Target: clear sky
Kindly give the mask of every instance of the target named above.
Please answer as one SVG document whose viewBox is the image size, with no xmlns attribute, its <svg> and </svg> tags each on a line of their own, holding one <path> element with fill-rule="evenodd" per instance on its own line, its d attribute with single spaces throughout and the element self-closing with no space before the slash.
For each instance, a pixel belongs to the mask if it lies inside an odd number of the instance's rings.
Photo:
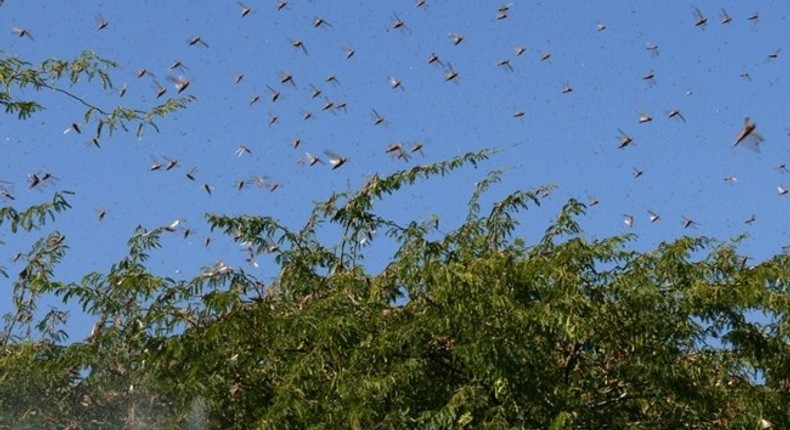
<svg viewBox="0 0 790 430">
<path fill-rule="evenodd" d="M 71 249 L 57 271 L 60 280 L 77 281 L 92 270 L 105 272 L 126 254 L 126 241 L 139 223 L 151 229 L 179 219 L 194 235 L 172 234 L 152 257 L 151 266 L 160 276 L 190 277 L 221 259 L 269 281 L 279 271 L 268 259 L 250 267 L 240 246 L 208 229 L 205 213 L 272 215 L 295 227 L 302 225 L 315 202 L 324 200 L 334 191 L 355 190 L 369 177 L 486 148 L 505 148 L 488 162 L 404 189 L 376 209 L 400 221 L 439 215 L 446 232 L 462 222 L 473 185 L 493 169 L 506 168 L 502 183 L 492 188 L 486 203 L 513 191 L 555 183 L 558 187 L 539 209 L 522 213 L 520 234 L 533 244 L 568 198 L 599 201 L 581 221 L 585 237 L 593 239 L 629 232 L 639 235 L 633 246 L 640 251 L 687 234 L 727 239 L 748 232 L 740 251 L 758 261 L 780 253 L 789 242 L 790 194 L 780 197 L 777 186 L 790 187 L 790 177 L 777 167 L 789 161 L 787 2 L 729 2 L 514 1 L 500 20 L 500 2 L 428 0 L 418 8 L 415 1 L 291 0 L 279 11 L 275 0 L 247 0 L 248 15 L 237 1 L 76 1 L 62 2 L 9 0 L 0 8 L 1 54 L 38 62 L 50 57 L 71 58 L 88 49 L 119 64 L 111 73 L 115 89 L 103 90 L 97 85 L 79 85 L 71 91 L 105 110 L 119 105 L 144 108 L 156 103 L 157 81 L 174 97 L 177 90 L 168 77 L 189 79 L 185 93 L 197 98 L 187 109 L 158 122 L 161 132 L 148 130 L 141 141 L 131 132 L 102 137 L 100 149 L 89 144 L 96 124 L 82 124 L 83 106 L 58 93 L 22 91 L 48 108 L 25 121 L 0 115 L 0 175 L 17 200 L 1 202 L 21 208 L 50 199 L 55 190 L 71 190 L 73 208 L 38 233 L 11 235 L 6 225 L 0 231 L 0 259 L 13 277 L 23 267 L 10 259 L 48 231 L 60 229 Z M 733 144 L 747 117 L 752 117 L 763 140 L 757 152 Z M 408 150 L 416 140 L 425 146 L 406 163 L 384 153 L 390 144 L 402 142 Z M 327 149 L 349 159 L 335 171 L 328 164 L 298 165 L 308 151 L 328 163 Z M 59 179 L 39 189 L 27 190 L 30 174 L 47 172 Z M 273 192 L 254 184 L 239 190 L 236 183 L 256 176 L 282 184 Z M 387 254 L 374 246 L 370 269 L 381 267 Z M 165 164 L 169 158 L 179 161 L 171 170 L 149 171 L 153 160 Z M 83 125 L 83 134 L 63 132 L 75 122 Z M 72 327 L 79 338 L 89 329 L 76 321 Z M 294 85 L 281 82 L 281 71 L 292 74 Z M 620 130 L 634 140 L 623 149 Z M 697 26 L 696 6 L 708 21 Z M 676 108 L 686 121 L 667 117 Z M 9 299 L 1 299 L 0 312 L 9 310 Z M 21 37 L 13 28 L 27 30 L 33 38 Z M 683 216 L 699 224 L 686 230 Z M 321 110 L 329 102 L 348 107 Z M 732 20 L 723 25 L 722 5 Z M 374 111 L 386 120 L 376 126 Z M 653 118 L 640 124 L 640 112 Z M 154 75 L 137 78 L 142 68 Z M 270 88 L 281 94 L 273 103 Z M 650 210 L 661 217 L 651 224 Z M 188 43 L 198 36 L 206 45 Z M 244 144 L 252 153 L 236 153 Z M 623 220 L 633 215 L 631 229 Z M 216 239 L 205 248 L 206 236 Z M 322 91 L 315 99 L 312 85 Z"/>
</svg>

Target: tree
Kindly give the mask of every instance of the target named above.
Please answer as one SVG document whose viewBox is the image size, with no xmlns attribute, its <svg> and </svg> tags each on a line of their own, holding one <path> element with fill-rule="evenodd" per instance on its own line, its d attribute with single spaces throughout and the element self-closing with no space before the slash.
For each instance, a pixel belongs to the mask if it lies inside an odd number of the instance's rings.
<svg viewBox="0 0 790 430">
<path fill-rule="evenodd" d="M 750 267 L 736 254 L 736 244 L 686 236 L 644 254 L 627 250 L 629 235 L 587 242 L 576 220 L 585 206 L 570 200 L 538 244 L 529 245 L 513 235 L 518 211 L 537 204 L 550 189 L 514 192 L 482 215 L 478 198 L 500 175 L 495 171 L 474 190 L 466 223 L 448 234 L 437 235 L 434 221 L 398 225 L 375 214 L 373 202 L 407 184 L 487 158 L 491 153 L 483 150 L 446 162 L 404 170 L 386 178 L 372 177 L 355 195 L 337 194 L 319 205 L 301 231 L 291 231 L 272 218 L 208 215 L 210 225 L 252 243 L 257 253 L 274 252 L 283 272 L 273 284 L 265 286 L 242 270 L 216 266 L 186 282 L 158 277 L 144 268 L 145 257 L 167 230 L 140 231 L 129 241 L 129 255 L 103 274 L 88 274 L 81 284 L 64 284 L 37 276 L 36 291 L 79 301 L 98 321 L 93 337 L 65 346 L 52 339 L 24 340 L 6 345 L 3 353 L 2 422 L 34 428 L 115 428 L 133 423 L 160 428 L 176 428 L 186 420 L 204 420 L 208 428 L 296 428 L 315 427 L 388 428 L 682 428 L 753 428 L 770 423 L 780 428 L 788 424 L 789 388 L 786 302 L 790 261 L 784 254 Z M 370 235 L 381 229 L 399 244 L 383 272 L 369 274 L 361 263 Z M 346 233 L 337 245 L 327 246 L 316 239 L 319 227 L 335 225 Z M 745 318 L 745 311 L 765 312 L 773 322 L 762 325 Z"/>
<path fill-rule="evenodd" d="M 571 199 L 536 244 L 518 237 L 518 213 L 539 202 L 553 189 L 517 190 L 483 212 L 481 197 L 503 172 L 494 170 L 473 190 L 464 224 L 443 234 L 434 219 L 401 224 L 377 215 L 374 203 L 405 186 L 487 160 L 495 151 L 483 150 L 446 161 L 407 169 L 385 177 L 373 176 L 355 193 L 336 193 L 317 205 L 301 229 L 293 230 L 273 217 L 206 215 L 209 225 L 248 245 L 254 255 L 271 253 L 282 270 L 275 281 L 267 284 L 241 269 L 219 264 L 183 280 L 153 274 L 145 262 L 172 228 L 138 229 L 128 242 L 128 254 L 105 271 L 90 273 L 77 283 L 53 280 L 54 269 L 67 250 L 59 232 L 46 233 L 26 255 L 26 268 L 15 277 L 12 294 L 17 311 L 6 319 L 0 351 L 0 428 L 70 429 L 164 428 L 669 428 L 783 428 L 790 425 L 790 358 L 787 315 L 790 260 L 785 254 L 749 267 L 737 251 L 737 241 L 719 242 L 703 237 L 683 237 L 649 252 L 630 251 L 628 235 L 593 241 L 584 238 L 579 220 L 587 208 Z M 85 118 L 96 123 L 96 137 L 133 123 L 140 134 L 153 120 L 185 106 L 192 98 L 173 99 L 149 109 L 96 107 L 74 95 L 67 87 L 94 78 L 109 89 L 112 62 L 87 51 L 73 61 L 50 59 L 35 67 L 15 58 L 0 59 L 0 104 L 23 120 L 43 107 L 35 101 L 15 98 L 13 89 L 26 87 L 63 94 L 86 106 Z M 56 193 L 50 202 L 28 208 L 0 208 L 0 224 L 14 232 L 35 230 L 69 207 L 69 191 Z M 87 339 L 66 343 L 63 336 L 66 314 L 55 310 L 42 315 L 37 300 L 48 295 L 79 304 L 95 326 Z M 370 243 L 388 240 L 395 246 L 385 270 L 373 273 L 363 265 Z M 326 230 L 340 233 L 336 243 L 319 240 Z M 754 313 L 765 313 L 769 322 L 761 324 L 748 317 Z"/>
</svg>

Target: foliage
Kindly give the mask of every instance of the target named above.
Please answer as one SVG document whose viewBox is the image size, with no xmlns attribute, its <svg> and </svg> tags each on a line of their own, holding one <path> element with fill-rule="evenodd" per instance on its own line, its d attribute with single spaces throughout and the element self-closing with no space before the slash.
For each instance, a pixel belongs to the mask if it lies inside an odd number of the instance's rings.
<svg viewBox="0 0 790 430">
<path fill-rule="evenodd" d="M 136 124 L 136 133 L 138 138 L 142 138 L 146 125 L 158 130 L 155 120 L 163 117 L 172 112 L 185 108 L 188 103 L 194 100 L 194 95 L 168 99 L 162 104 L 145 109 L 134 108 L 119 106 L 111 110 L 99 107 L 69 91 L 68 88 L 84 81 L 90 83 L 98 79 L 102 89 L 112 89 L 110 70 L 118 66 L 112 61 L 101 57 L 93 51 L 84 51 L 76 58 L 70 61 L 57 58 L 46 59 L 38 66 L 14 57 L 0 58 L 0 104 L 7 114 L 16 114 L 19 119 L 26 119 L 45 108 L 35 100 L 21 99 L 15 95 L 15 91 L 31 87 L 37 91 L 47 90 L 62 94 L 87 107 L 83 117 L 86 123 L 96 119 L 96 130 L 94 138 L 99 141 L 106 126 L 110 135 L 119 127 L 128 132 L 128 123 Z M 65 80 L 65 89 L 60 83 Z"/>
<path fill-rule="evenodd" d="M 734 244 L 686 236 L 644 254 L 627 250 L 628 236 L 586 241 L 576 220 L 586 210 L 580 202 L 569 201 L 538 243 L 530 246 L 513 234 L 517 225 L 515 212 L 538 204 L 551 188 L 511 193 L 481 216 L 480 194 L 498 179 L 499 172 L 492 172 L 474 191 L 467 220 L 455 230 L 438 236 L 434 221 L 398 225 L 375 214 L 374 201 L 410 182 L 484 160 L 491 153 L 484 151 L 370 180 L 355 195 L 337 194 L 318 206 L 303 228 L 293 232 L 273 218 L 209 215 L 209 224 L 249 244 L 254 253 L 274 253 L 282 274 L 268 286 L 241 270 L 220 264 L 185 282 L 150 274 L 144 263 L 168 227 L 138 231 L 129 242 L 129 254 L 105 273 L 91 273 L 76 285 L 50 280 L 54 236 L 38 243 L 40 268 L 14 285 L 26 318 L 15 318 L 17 336 L 6 342 L 0 363 L 0 426 L 20 425 L 35 428 L 115 428 L 125 425 L 178 429 L 188 420 L 213 428 L 743 428 L 755 428 L 764 419 L 781 429 L 789 424 L 790 382 L 787 315 L 790 259 L 782 255 L 748 268 Z M 86 340 L 65 344 L 48 327 L 59 325 L 62 314 L 45 315 L 38 327 L 43 337 L 19 330 L 32 324 L 34 298 L 46 293 L 78 302 L 97 323 Z M 361 264 L 361 255 L 380 229 L 398 245 L 384 271 L 369 274 Z M 318 230 L 334 225 L 347 232 L 339 243 L 328 247 L 317 240 Z M 768 314 L 771 323 L 761 325 L 746 318 L 746 312 Z"/>
</svg>

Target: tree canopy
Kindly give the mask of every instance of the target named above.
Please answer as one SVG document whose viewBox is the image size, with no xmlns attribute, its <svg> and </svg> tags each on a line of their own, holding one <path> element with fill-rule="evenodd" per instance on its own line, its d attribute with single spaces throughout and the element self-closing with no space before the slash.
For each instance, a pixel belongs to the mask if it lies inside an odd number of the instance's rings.
<svg viewBox="0 0 790 430">
<path fill-rule="evenodd" d="M 0 426 L 19 428 L 278 428 L 750 428 L 787 425 L 790 383 L 787 310 L 790 261 L 785 254 L 750 267 L 737 253 L 736 243 L 687 236 L 644 253 L 628 250 L 629 235 L 591 242 L 583 238 L 578 220 L 586 207 L 570 200 L 539 242 L 531 244 L 513 234 L 519 212 L 539 203 L 546 190 L 513 192 L 481 215 L 480 194 L 499 177 L 495 171 L 474 190 L 467 221 L 454 231 L 439 235 L 433 220 L 399 225 L 375 215 L 374 204 L 378 199 L 416 180 L 484 160 L 491 152 L 484 150 L 441 163 L 411 168 L 383 178 L 374 175 L 356 194 L 336 194 L 318 206 L 299 232 L 265 216 L 208 216 L 209 225 L 250 243 L 257 253 L 275 253 L 281 275 L 268 286 L 238 268 L 213 267 L 186 281 L 160 277 L 145 268 L 147 254 L 169 230 L 140 230 L 130 239 L 128 256 L 102 273 L 90 273 L 78 284 L 57 282 L 49 276 L 62 251 L 54 234 L 36 243 L 36 256 L 14 285 L 19 312 L 9 324 L 1 360 Z M 47 294 L 78 301 L 96 322 L 90 338 L 67 344 L 58 341 L 59 313 L 33 319 L 35 298 Z M 382 232 L 399 244 L 383 271 L 369 274 L 362 263 L 367 243 Z M 316 239 L 318 229 L 336 224 L 346 232 L 339 243 L 325 244 Z M 762 325 L 746 317 L 757 311 L 772 322 Z M 47 211 L 64 206 L 59 195 Z M 10 220 L 28 219 L 29 210 Z"/>
</svg>

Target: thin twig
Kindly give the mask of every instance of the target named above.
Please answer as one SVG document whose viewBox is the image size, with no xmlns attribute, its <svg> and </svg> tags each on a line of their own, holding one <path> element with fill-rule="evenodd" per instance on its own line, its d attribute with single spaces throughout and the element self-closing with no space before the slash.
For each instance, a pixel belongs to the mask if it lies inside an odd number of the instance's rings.
<svg viewBox="0 0 790 430">
<path fill-rule="evenodd" d="M 51 90 L 59 92 L 68 96 L 76 100 L 86 106 L 95 110 L 103 115 L 108 116 L 111 114 L 98 107 L 87 102 L 83 99 L 66 90 L 60 88 L 54 87 L 46 83 L 43 83 L 42 86 Z"/>
</svg>

